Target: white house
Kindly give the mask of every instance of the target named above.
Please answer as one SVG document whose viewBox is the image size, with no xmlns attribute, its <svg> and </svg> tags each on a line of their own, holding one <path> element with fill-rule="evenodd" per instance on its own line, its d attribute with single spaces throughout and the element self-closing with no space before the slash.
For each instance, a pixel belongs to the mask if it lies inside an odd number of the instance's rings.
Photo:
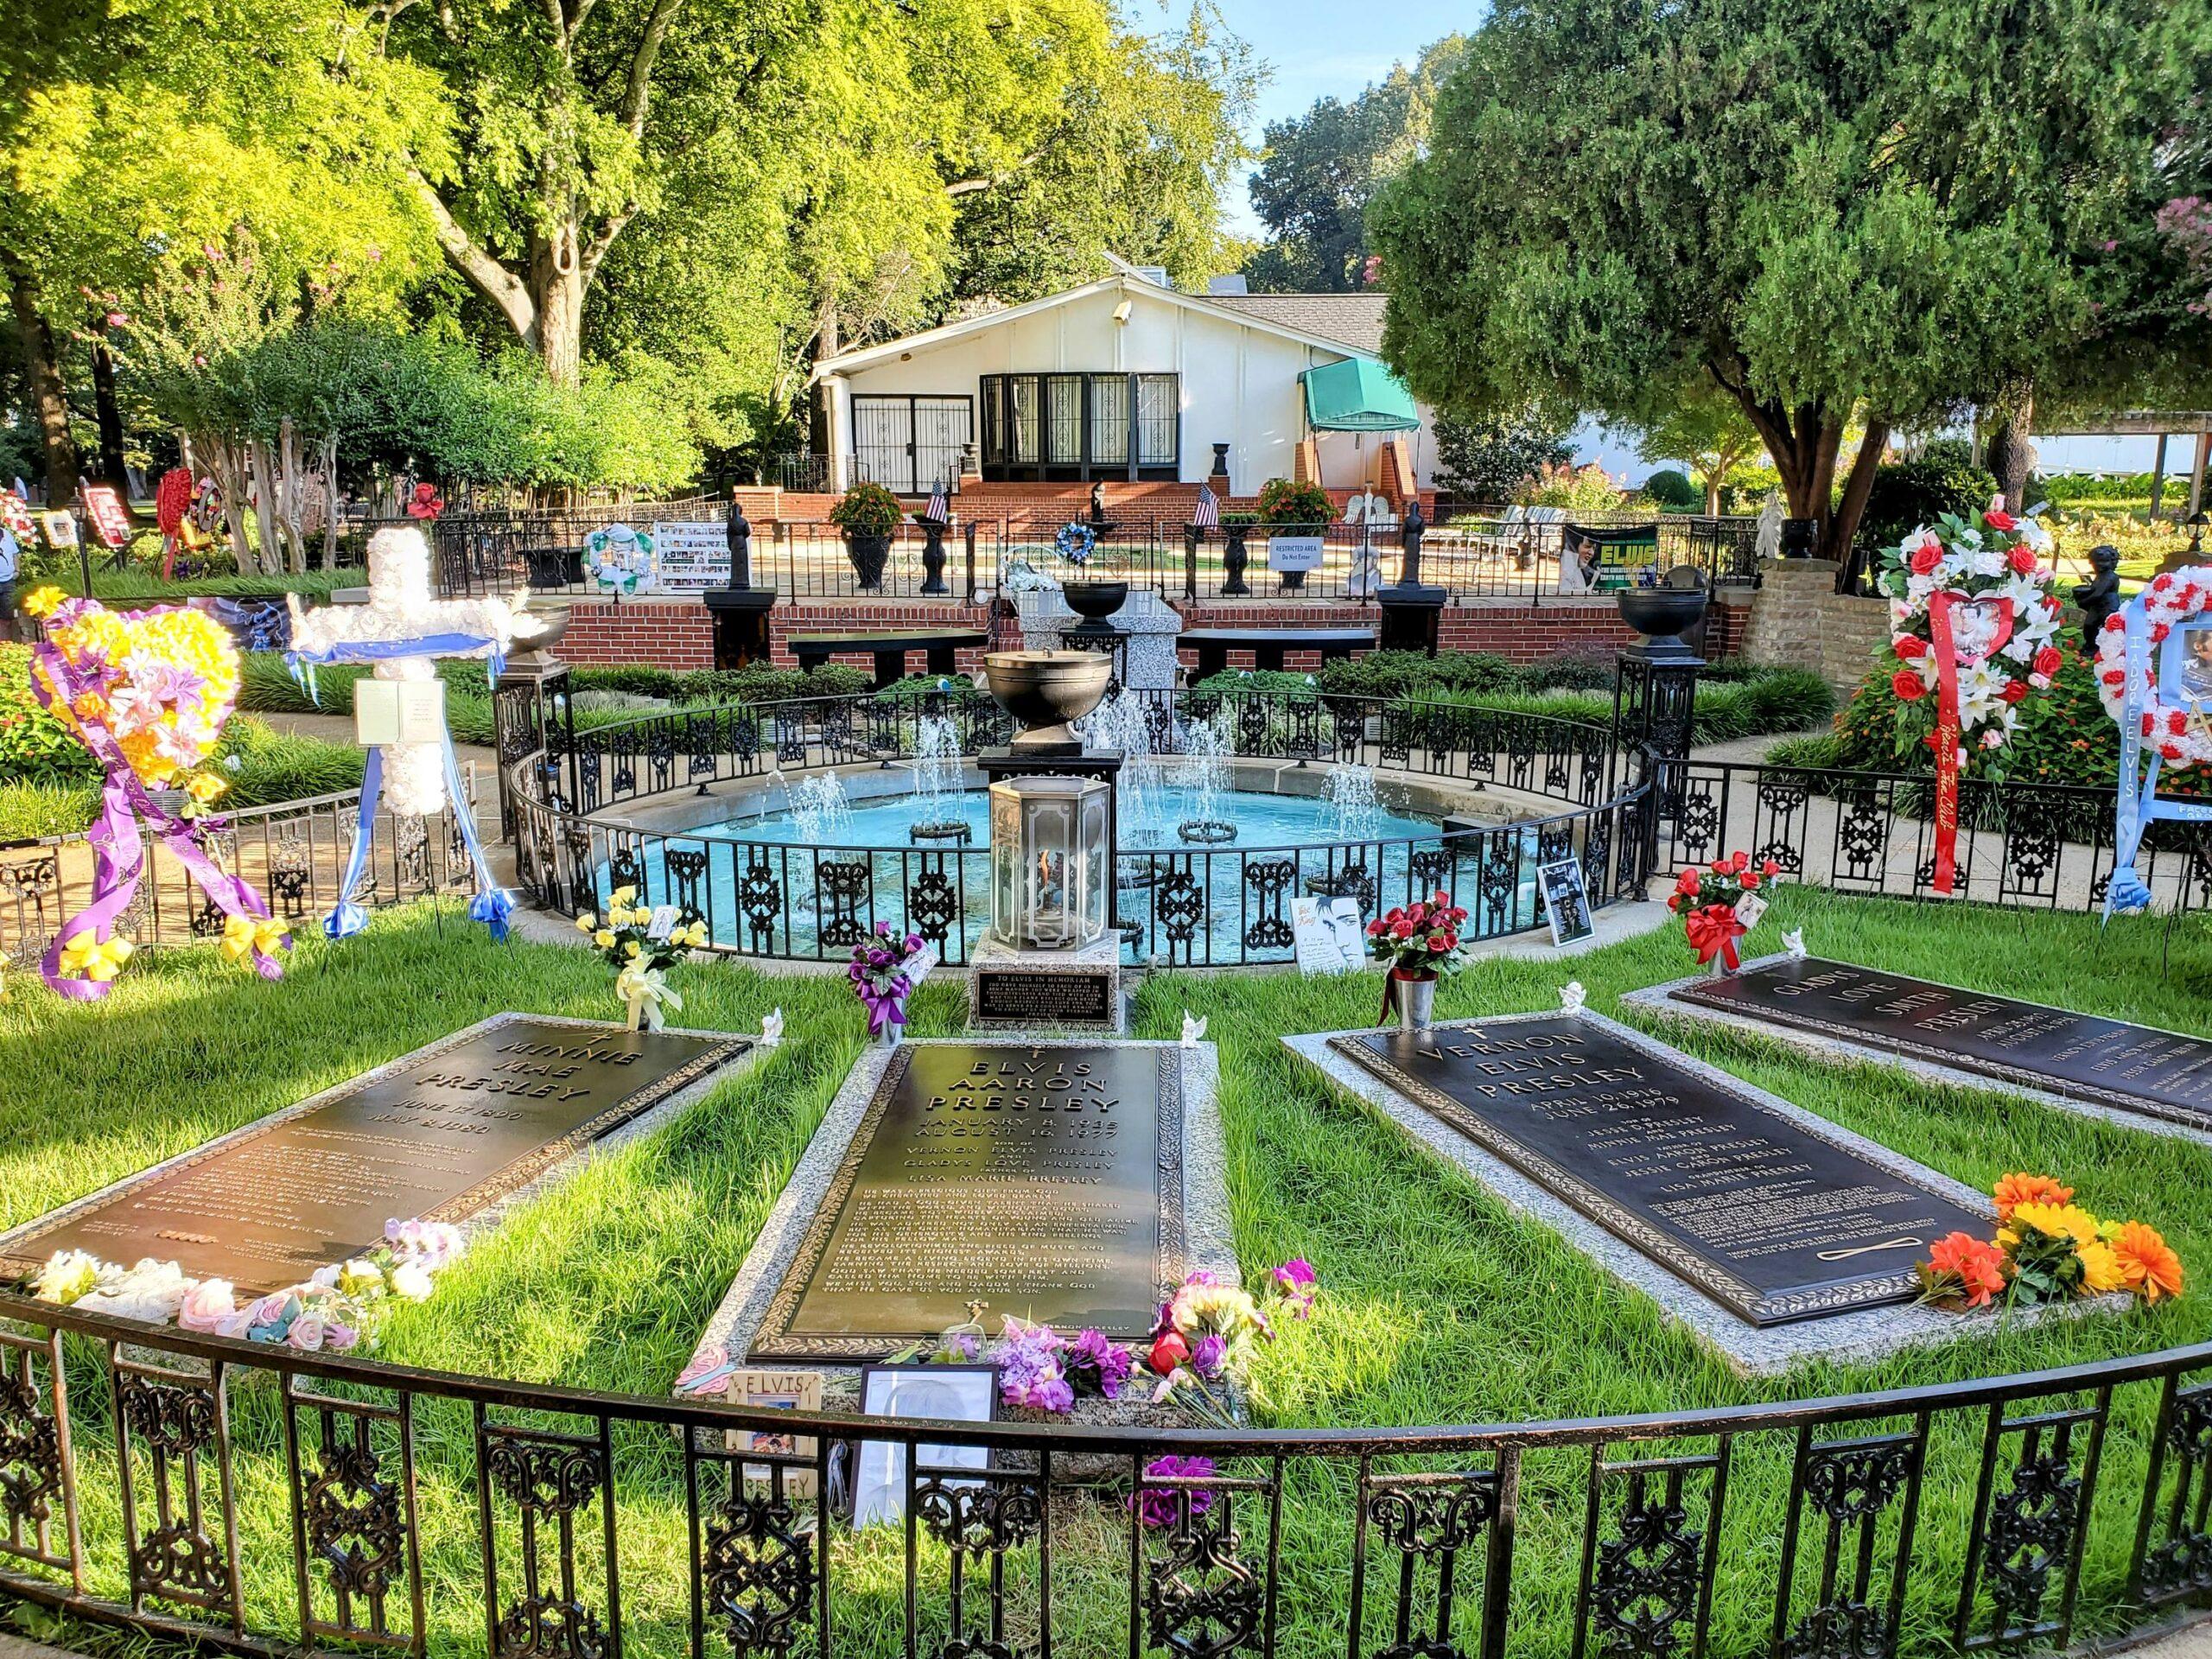
<svg viewBox="0 0 2212 1659">
<path fill-rule="evenodd" d="M 1161 275 L 1111 259 L 1112 271 L 1098 282 L 821 360 L 814 372 L 823 398 L 833 488 L 870 479 L 904 494 L 924 494 L 950 476 L 971 442 L 985 482 L 1202 481 L 1212 473 L 1222 444 L 1235 493 L 1248 495 L 1267 479 L 1314 474 L 1328 486 L 1402 486 L 1395 467 L 1409 462 L 1417 487 L 1427 487 L 1434 455 L 1430 417 L 1379 363 L 1383 297 L 1378 294 L 1191 296 L 1167 286 Z M 1383 454 L 1392 437 L 1405 441 L 1387 467 Z"/>
</svg>

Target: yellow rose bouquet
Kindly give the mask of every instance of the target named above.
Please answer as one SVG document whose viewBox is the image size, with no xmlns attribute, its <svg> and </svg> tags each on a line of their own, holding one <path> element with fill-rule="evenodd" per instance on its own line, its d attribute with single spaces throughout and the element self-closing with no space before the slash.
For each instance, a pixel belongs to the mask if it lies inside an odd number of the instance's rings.
<svg viewBox="0 0 2212 1659">
<path fill-rule="evenodd" d="M 653 907 L 639 903 L 635 887 L 625 886 L 612 892 L 604 918 L 588 910 L 576 918 L 576 927 L 589 937 L 599 954 L 618 969 L 615 988 L 626 1005 L 628 1029 L 660 1030 L 666 1021 L 663 1008 L 681 1012 L 682 999 L 664 984 L 664 969 L 710 943 L 708 929 L 697 912 L 687 906 Z"/>
</svg>

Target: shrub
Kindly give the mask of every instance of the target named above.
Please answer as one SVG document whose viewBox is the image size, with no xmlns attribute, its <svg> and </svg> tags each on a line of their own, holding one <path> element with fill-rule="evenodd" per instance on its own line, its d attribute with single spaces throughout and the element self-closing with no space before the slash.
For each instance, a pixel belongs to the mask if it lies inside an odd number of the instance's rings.
<svg viewBox="0 0 2212 1659">
<path fill-rule="evenodd" d="M 89 826 L 100 810 L 101 791 L 96 783 L 42 783 L 0 781 L 0 843 L 78 833 Z"/>
<path fill-rule="evenodd" d="M 1997 490 L 1992 474 L 1946 452 L 1878 468 L 1857 535 L 1858 544 L 1869 553 L 1896 546 L 1904 537 L 1923 524 L 1933 525 L 1946 512 L 1972 519 Z"/>
<path fill-rule="evenodd" d="M 1414 651 L 1380 651 L 1360 657 L 1326 663 L 1319 677 L 1321 690 L 1333 695 L 1383 698 L 1401 697 L 1441 687 L 1467 690 L 1504 690 L 1516 683 L 1516 666 L 1502 657 L 1481 652 L 1450 652 L 1433 658 Z"/>
<path fill-rule="evenodd" d="M 1279 697 L 1313 698 L 1321 688 L 1317 677 L 1299 671 L 1227 669 L 1194 683 L 1191 690 L 1203 696 L 1216 696 L 1259 694 Z"/>
<path fill-rule="evenodd" d="M 741 702 L 761 703 L 803 698 L 860 695 L 870 690 L 873 677 L 864 671 L 843 664 L 828 664 L 810 671 L 779 669 L 762 663 L 735 671 L 696 671 L 682 676 L 681 697 L 687 702 Z"/>
<path fill-rule="evenodd" d="M 99 779 L 99 769 L 79 741 L 39 704 L 29 686 L 31 649 L 26 644 L 0 643 L 0 780 L 60 786 Z"/>
<path fill-rule="evenodd" d="M 1304 525 L 1325 524 L 1335 518 L 1334 506 L 1325 490 L 1317 484 L 1276 478 L 1265 481 L 1257 498 L 1261 518 L 1268 524 Z"/>
<path fill-rule="evenodd" d="M 1692 511 L 1702 506 L 1704 499 L 1703 493 L 1684 473 L 1674 468 L 1664 468 L 1655 472 L 1644 481 L 1643 491 L 1648 499 L 1663 508 L 1676 511 Z"/>
<path fill-rule="evenodd" d="M 942 675 L 924 673 L 907 676 L 876 691 L 875 696 L 879 701 L 896 701 L 902 698 L 918 699 L 944 690 L 956 700 L 977 694 L 978 684 L 966 674 Z"/>
<path fill-rule="evenodd" d="M 1558 653 L 1513 669 L 1513 683 L 1523 690 L 1573 690 L 1611 692 L 1618 676 L 1614 653 L 1605 647 L 1593 645 L 1582 649 Z"/>
<path fill-rule="evenodd" d="M 359 789 L 366 753 L 353 745 L 274 731 L 260 720 L 238 716 L 226 730 L 224 767 L 232 785 L 218 806 L 237 808 L 265 805 Z M 232 770 L 228 762 L 234 758 L 238 765 Z"/>
<path fill-rule="evenodd" d="M 675 701 L 682 696 L 684 676 L 677 671 L 644 664 L 622 664 L 607 666 L 578 666 L 571 670 L 570 683 L 576 690 L 601 690 Z"/>
<path fill-rule="evenodd" d="M 903 523 L 904 513 L 895 496 L 885 486 L 871 481 L 863 481 L 852 486 L 830 511 L 829 520 L 849 534 L 889 536 Z"/>
</svg>

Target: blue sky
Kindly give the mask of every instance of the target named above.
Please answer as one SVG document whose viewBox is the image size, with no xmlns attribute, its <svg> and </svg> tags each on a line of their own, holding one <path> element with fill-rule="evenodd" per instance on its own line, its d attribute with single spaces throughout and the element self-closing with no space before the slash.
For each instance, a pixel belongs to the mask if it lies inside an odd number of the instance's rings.
<svg viewBox="0 0 2212 1659">
<path fill-rule="evenodd" d="M 1323 96 L 1349 99 L 1400 62 L 1412 62 L 1424 46 L 1452 31 L 1472 31 L 1487 10 L 1474 0 L 1389 0 L 1382 5 L 1350 6 L 1345 0 L 1217 0 L 1228 25 L 1250 45 L 1271 73 L 1258 98 L 1248 136 L 1256 148 L 1267 123 L 1301 113 Z M 2044 466 L 2060 469 L 2141 471 L 2152 466 L 2154 440 L 2141 438 L 2046 438 L 2038 442 Z M 1574 435 L 1580 461 L 1595 461 L 1639 482 L 1650 466 L 1635 459 L 1633 448 L 1587 424 Z M 1238 178 L 1223 204 L 1230 226 L 1241 234 L 1259 235 L 1262 228 L 1251 212 L 1243 178 Z M 2170 444 L 2167 467 L 2186 478 L 2192 440 L 2179 437 Z"/>
</svg>

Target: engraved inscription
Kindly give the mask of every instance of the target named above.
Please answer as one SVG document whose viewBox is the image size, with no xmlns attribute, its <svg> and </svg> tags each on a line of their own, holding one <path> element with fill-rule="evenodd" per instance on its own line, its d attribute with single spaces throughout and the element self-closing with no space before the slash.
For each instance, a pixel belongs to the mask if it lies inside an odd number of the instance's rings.
<svg viewBox="0 0 2212 1659">
<path fill-rule="evenodd" d="M 1063 971 L 977 969 L 976 1015 L 981 1020 L 1040 1025 L 1114 1025 L 1113 1002 L 1116 982 L 1114 975 Z"/>
<path fill-rule="evenodd" d="M 1910 1296 L 1910 1265 L 1932 1241 L 1955 1229 L 1986 1231 L 1989 1219 L 1777 1112 L 1750 1090 L 1710 1077 L 1572 1015 L 1439 1027 L 1421 1037 L 1382 1032 L 1335 1038 L 1332 1045 L 1753 1324 L 1769 1325 Z"/>
<path fill-rule="evenodd" d="M 2212 1129 L 2212 1040 L 1984 994 L 1823 959 L 1784 960 L 1674 991 L 1675 999 L 1936 1062 L 2078 1099 Z"/>
<path fill-rule="evenodd" d="M 964 1320 L 969 1300 L 985 1300 L 995 1320 L 1006 1313 L 1132 1338 L 1144 1334 L 1181 1259 L 1179 1061 L 1173 1050 L 1145 1046 L 907 1044 L 892 1062 L 752 1347 L 757 1357 L 877 1357 Z"/>
<path fill-rule="evenodd" d="M 225 1277 L 245 1288 L 268 1290 L 296 1281 L 373 1244 L 388 1218 L 424 1217 L 458 1221 L 747 1048 L 744 1040 L 624 1032 L 619 1027 L 511 1017 L 416 1052 L 380 1077 L 271 1117 L 176 1163 L 24 1229 L 1 1245 L 10 1268 L 26 1272 L 56 1250 L 81 1248 L 109 1260 L 175 1259 L 188 1274 Z"/>
</svg>

